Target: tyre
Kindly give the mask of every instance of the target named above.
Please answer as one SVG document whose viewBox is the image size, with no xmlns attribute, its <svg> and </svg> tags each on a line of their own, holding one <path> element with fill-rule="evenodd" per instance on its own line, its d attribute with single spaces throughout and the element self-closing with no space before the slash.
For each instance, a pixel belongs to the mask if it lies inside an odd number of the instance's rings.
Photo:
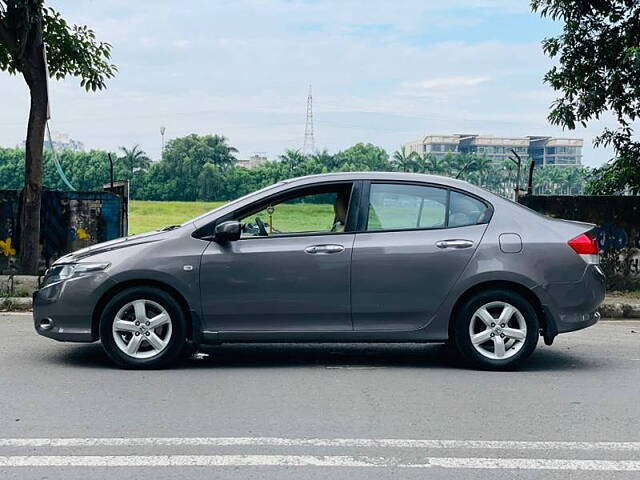
<svg viewBox="0 0 640 480">
<path fill-rule="evenodd" d="M 108 356 L 118 365 L 125 368 L 145 369 L 166 367 L 178 359 L 185 348 L 187 333 L 185 313 L 175 298 L 163 290 L 153 287 L 138 286 L 124 290 L 113 297 L 104 308 L 100 320 L 100 335 L 102 344 Z"/>
<path fill-rule="evenodd" d="M 526 298 L 511 290 L 493 289 L 480 292 L 469 298 L 458 310 L 454 319 L 453 334 L 456 347 L 460 354 L 474 367 L 493 370 L 506 370 L 515 368 L 533 352 L 537 344 L 539 335 L 539 320 L 535 310 Z"/>
</svg>

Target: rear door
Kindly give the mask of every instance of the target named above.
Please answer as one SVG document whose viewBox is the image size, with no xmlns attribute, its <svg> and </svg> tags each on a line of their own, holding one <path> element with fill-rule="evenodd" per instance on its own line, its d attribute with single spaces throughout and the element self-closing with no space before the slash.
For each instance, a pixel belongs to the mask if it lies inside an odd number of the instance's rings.
<svg viewBox="0 0 640 480">
<path fill-rule="evenodd" d="M 371 183 L 369 193 L 363 197 L 366 210 L 362 214 L 364 218 L 355 239 L 352 258 L 352 317 L 355 330 L 413 330 L 424 326 L 432 317 L 469 262 L 485 231 L 492 208 L 479 199 L 461 192 L 434 185 L 399 183 Z"/>
</svg>

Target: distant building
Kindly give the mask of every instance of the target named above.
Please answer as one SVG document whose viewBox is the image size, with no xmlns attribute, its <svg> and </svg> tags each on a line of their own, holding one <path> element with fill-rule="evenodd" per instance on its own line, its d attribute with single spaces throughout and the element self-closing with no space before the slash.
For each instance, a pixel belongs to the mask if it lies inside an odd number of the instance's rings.
<svg viewBox="0 0 640 480">
<path fill-rule="evenodd" d="M 77 152 L 84 151 L 85 147 L 82 142 L 74 140 L 67 134 L 55 131 L 51 131 L 51 138 L 52 142 L 49 141 L 49 137 L 45 133 L 44 150 L 52 150 L 52 146 L 55 151 L 69 150 Z M 21 145 L 24 149 L 27 141 L 23 141 Z"/>
<path fill-rule="evenodd" d="M 408 153 L 415 152 L 421 154 L 428 153 L 437 156 L 444 156 L 449 153 L 458 154 L 473 154 L 484 156 L 497 163 L 504 161 L 513 155 L 512 150 L 516 151 L 523 160 L 531 159 L 538 165 L 578 166 L 582 164 L 582 155 L 583 139 L 558 138 L 545 136 L 509 137 L 496 137 L 488 135 L 466 134 L 455 134 L 453 135 L 427 135 L 423 139 L 408 143 L 405 147 Z"/>
<path fill-rule="evenodd" d="M 69 150 L 78 152 L 79 151 L 84 151 L 85 147 L 83 143 L 79 141 L 73 140 L 68 134 L 60 133 L 62 132 L 53 131 L 51 134 L 51 138 L 53 143 L 53 147 L 56 151 Z M 51 144 L 50 144 L 48 136 L 45 135 L 45 149 L 51 149 Z"/>
<path fill-rule="evenodd" d="M 269 160 L 265 155 L 255 154 L 247 159 L 240 159 L 236 161 L 236 166 L 248 168 L 254 168 L 259 166 L 267 162 Z"/>
</svg>

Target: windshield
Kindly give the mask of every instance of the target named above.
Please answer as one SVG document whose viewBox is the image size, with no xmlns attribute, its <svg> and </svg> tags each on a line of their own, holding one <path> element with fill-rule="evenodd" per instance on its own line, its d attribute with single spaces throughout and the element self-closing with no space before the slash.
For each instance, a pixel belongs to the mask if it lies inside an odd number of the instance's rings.
<svg viewBox="0 0 640 480">
<path fill-rule="evenodd" d="M 270 190 L 285 184 L 286 183 L 281 181 L 272 185 L 263 188 L 259 190 L 255 191 L 231 201 L 224 204 L 214 209 L 185 222 L 180 226 L 184 226 L 191 223 L 195 222 L 208 216 L 218 211 L 231 205 L 233 205 L 253 196 Z"/>
</svg>

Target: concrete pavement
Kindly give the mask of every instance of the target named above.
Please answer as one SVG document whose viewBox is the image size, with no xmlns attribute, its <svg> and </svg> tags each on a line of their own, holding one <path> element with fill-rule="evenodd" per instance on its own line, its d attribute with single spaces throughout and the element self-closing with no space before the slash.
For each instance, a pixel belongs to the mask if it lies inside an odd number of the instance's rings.
<svg viewBox="0 0 640 480">
<path fill-rule="evenodd" d="M 29 315 L 0 315 L 0 478 L 283 478 L 467 478 L 638 478 L 640 474 L 640 321 L 610 321 L 580 332 L 559 336 L 552 347 L 540 346 L 521 372 L 480 372 L 464 369 L 445 347 L 438 345 L 237 345 L 212 348 L 204 358 L 188 360 L 175 369 L 147 372 L 118 370 L 111 365 L 99 345 L 59 344 L 34 334 Z"/>
</svg>

